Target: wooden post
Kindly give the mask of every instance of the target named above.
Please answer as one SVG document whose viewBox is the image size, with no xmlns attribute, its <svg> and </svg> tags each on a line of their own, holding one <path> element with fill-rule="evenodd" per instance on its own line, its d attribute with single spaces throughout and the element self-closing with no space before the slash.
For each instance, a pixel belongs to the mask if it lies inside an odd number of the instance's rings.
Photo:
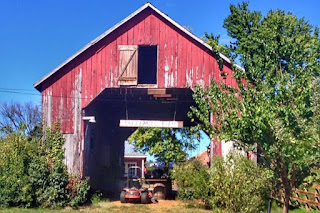
<svg viewBox="0 0 320 213">
<path fill-rule="evenodd" d="M 214 154 L 213 156 L 214 148 L 214 139 L 212 139 L 214 138 L 210 139 L 210 157 L 209 161 L 210 165 L 210 169 L 212 166 L 213 158 Z"/>
<path fill-rule="evenodd" d="M 144 173 L 144 159 L 142 159 L 141 172 L 142 173 L 141 176 L 143 180 L 145 178 Z"/>
<path fill-rule="evenodd" d="M 212 167 L 213 159 L 214 153 L 213 155 L 215 146 L 214 138 L 210 138 L 210 161 L 209 159 L 210 164 L 210 168 Z M 214 114 L 210 113 L 210 122 L 212 126 L 213 124 L 213 115 Z"/>
</svg>

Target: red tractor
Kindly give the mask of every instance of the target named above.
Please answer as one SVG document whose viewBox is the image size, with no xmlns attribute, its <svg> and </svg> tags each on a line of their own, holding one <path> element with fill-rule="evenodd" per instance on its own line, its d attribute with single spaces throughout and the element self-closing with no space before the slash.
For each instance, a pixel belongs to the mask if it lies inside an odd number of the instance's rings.
<svg viewBox="0 0 320 213">
<path fill-rule="evenodd" d="M 151 202 L 156 202 L 152 197 L 152 191 L 149 191 L 148 188 L 145 188 L 141 186 L 142 182 L 142 177 L 140 180 L 136 178 L 129 177 L 129 173 L 127 179 L 126 183 L 126 187 L 121 191 L 120 195 L 120 199 L 121 203 L 132 202 L 140 202 L 143 204 L 147 204 Z M 140 169 L 141 171 L 141 168 L 137 166 L 131 166 L 133 167 L 129 167 L 128 170 L 133 169 Z"/>
</svg>

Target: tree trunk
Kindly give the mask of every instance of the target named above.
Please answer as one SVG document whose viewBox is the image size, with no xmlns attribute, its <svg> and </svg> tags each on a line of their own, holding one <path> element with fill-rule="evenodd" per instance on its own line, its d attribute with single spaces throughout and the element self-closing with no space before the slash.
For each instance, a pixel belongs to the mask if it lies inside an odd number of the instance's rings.
<svg viewBox="0 0 320 213">
<path fill-rule="evenodd" d="M 285 197 L 283 209 L 283 213 L 288 213 L 289 209 L 289 196 L 288 198 L 286 194 Z"/>
<path fill-rule="evenodd" d="M 284 200 L 283 213 L 288 213 L 289 211 L 289 201 L 291 193 L 291 190 L 289 189 L 285 189 L 285 195 Z"/>
</svg>

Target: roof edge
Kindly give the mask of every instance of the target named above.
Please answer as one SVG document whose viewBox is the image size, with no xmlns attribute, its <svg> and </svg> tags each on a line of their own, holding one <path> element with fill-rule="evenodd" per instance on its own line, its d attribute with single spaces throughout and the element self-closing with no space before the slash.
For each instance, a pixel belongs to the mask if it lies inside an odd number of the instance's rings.
<svg viewBox="0 0 320 213">
<path fill-rule="evenodd" d="M 119 27 L 144 10 L 149 7 L 159 14 L 168 21 L 176 27 L 188 35 L 211 51 L 212 51 L 212 47 L 208 44 L 190 32 L 172 19 L 167 15 L 162 12 L 150 3 L 148 2 L 141 7 L 132 13 L 124 19 L 103 33 L 87 44 L 73 55 L 66 60 L 57 67 L 50 72 L 35 83 L 32 85 L 39 91 L 38 87 L 39 85 L 50 77 L 60 69 L 63 67 L 82 53 L 95 44 L 111 33 Z M 220 57 L 224 60 L 230 64 L 231 64 L 231 60 L 227 57 L 221 53 L 219 53 Z M 244 68 L 243 68 L 237 64 L 235 64 L 236 67 L 244 71 Z"/>
</svg>

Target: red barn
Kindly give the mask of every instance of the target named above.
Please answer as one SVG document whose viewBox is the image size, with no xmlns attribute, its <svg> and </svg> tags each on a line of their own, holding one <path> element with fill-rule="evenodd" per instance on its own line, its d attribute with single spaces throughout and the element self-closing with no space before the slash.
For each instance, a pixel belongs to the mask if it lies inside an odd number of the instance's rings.
<svg viewBox="0 0 320 213">
<path fill-rule="evenodd" d="M 123 175 L 123 164 L 124 142 L 135 128 L 119 128 L 119 119 L 183 121 L 185 126 L 191 125 L 190 121 L 186 115 L 190 106 L 195 104 L 192 98 L 192 89 L 195 84 L 206 85 L 218 81 L 224 81 L 230 85 L 235 86 L 236 82 L 232 77 L 230 61 L 224 56 L 220 55 L 224 60 L 224 72 L 229 73 L 226 77 L 222 77 L 217 62 L 212 53 L 211 47 L 149 3 L 145 3 L 142 7 L 89 43 L 59 66 L 33 85 L 42 95 L 43 124 L 50 127 L 53 122 L 58 122 L 66 140 L 65 149 L 65 161 L 70 172 L 90 177 L 90 185 L 101 190 L 116 190 L 119 177 Z M 214 152 L 221 155 L 221 144 L 216 142 Z"/>
</svg>

